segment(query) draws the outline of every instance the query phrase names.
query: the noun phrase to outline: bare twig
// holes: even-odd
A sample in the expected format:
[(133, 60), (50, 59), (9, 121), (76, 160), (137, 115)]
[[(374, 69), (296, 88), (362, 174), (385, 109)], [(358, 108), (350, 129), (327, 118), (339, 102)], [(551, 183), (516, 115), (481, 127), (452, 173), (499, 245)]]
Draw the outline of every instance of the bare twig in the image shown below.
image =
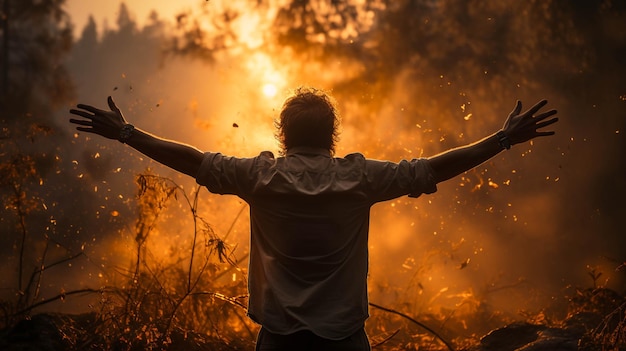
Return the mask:
[(192, 288), (192, 280), (193, 264), (195, 253), (196, 244), (198, 231), (197, 222), (198, 217), (196, 212), (197, 210), (197, 206), (199, 194), (199, 189), (195, 191), (193, 205), (191, 205), (191, 209), (193, 220), (193, 226), (194, 230), (192, 242), (191, 253), (189, 261), (187, 293), (191, 292)]
[(24, 253), (25, 249), (27, 232), (25, 220), (26, 214), (23, 210), (23, 205), (21, 200), (22, 196), (21, 184), (17, 184), (17, 186), (14, 185), (14, 189), (16, 200), (16, 208), (17, 214), (19, 218), (19, 222), (21, 231), (21, 238), (19, 259), (18, 276), (18, 290), (22, 293), (22, 283), (24, 259)]
[(32, 310), (38, 307), (58, 300), (64, 300), (67, 296), (86, 293), (101, 293), (109, 289), (98, 289), (86, 288), (84, 289), (80, 289), (62, 293), (47, 299), (40, 301), (29, 306), (13, 314), (18, 315), (23, 314)]
[(451, 351), (455, 351), (452, 345), (431, 328), (409, 316), (405, 314), (395, 310), (375, 304), (375, 303), (370, 302), (369, 305), (375, 308), (391, 313), (398, 315), (410, 321), (424, 329), (430, 333), (438, 339)]
[[(45, 245), (41, 257), (40, 268), (34, 272), (30, 279), (29, 285), (33, 282), (35, 274), (37, 275), (37, 281), (35, 285), (35, 291), (33, 295), (33, 299), (36, 300), (39, 296), (42, 281), (43, 277), (43, 273), (46, 268), (45, 263), (48, 251), (49, 245), (49, 237), (46, 233), (45, 238)], [(39, 271), (37, 274), (35, 272)]]
[(224, 240), (226, 240), (233, 230), (235, 225), (238, 221), (239, 217), (243, 214), (244, 210), (248, 207), (247, 204), (244, 203), (244, 204), (238, 212), (237, 214), (231, 223), (231, 224), (229, 228), (224, 236)]
[(30, 279), (29, 280), (29, 286), (33, 281), (35, 276), (44, 272), (44, 271), (54, 267), (55, 266), (59, 265), (77, 258), (85, 254), (82, 251), (78, 253), (66, 258), (60, 260), (50, 264), (50, 265), (45, 266), (43, 262), (42, 263), (40, 267), (40, 269), (35, 270), (31, 275)]
[(396, 336), (401, 329), (397, 329), (392, 333), (381, 341), (376, 343), (371, 346), (373, 348), (375, 348), (385, 343), (391, 339)]
[(243, 309), (247, 309), (246, 305), (237, 300), (237, 297), (232, 297), (226, 296), (220, 293), (203, 291), (201, 292), (196, 292), (189, 294), (193, 296), (206, 295), (213, 297), (226, 302), (234, 306), (239, 307)]

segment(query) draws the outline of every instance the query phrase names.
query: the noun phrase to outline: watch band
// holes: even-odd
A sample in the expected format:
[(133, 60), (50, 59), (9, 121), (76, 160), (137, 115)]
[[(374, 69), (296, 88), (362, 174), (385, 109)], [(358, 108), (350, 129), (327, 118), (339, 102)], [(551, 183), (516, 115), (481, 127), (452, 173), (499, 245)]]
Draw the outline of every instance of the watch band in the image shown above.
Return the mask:
[(133, 134), (135, 127), (131, 124), (125, 124), (121, 129), (118, 138), (119, 142), (126, 143)]
[(501, 130), (496, 133), (496, 134), (499, 143), (502, 148), (508, 150), (511, 148), (511, 142), (508, 136)]

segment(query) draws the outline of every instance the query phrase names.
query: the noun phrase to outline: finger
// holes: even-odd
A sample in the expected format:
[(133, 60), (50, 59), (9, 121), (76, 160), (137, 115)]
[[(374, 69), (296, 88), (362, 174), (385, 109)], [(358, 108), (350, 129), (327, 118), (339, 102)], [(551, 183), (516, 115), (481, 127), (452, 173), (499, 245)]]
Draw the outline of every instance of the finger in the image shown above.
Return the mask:
[(93, 117), (95, 116), (87, 112), (79, 110), (73, 109), (72, 108), (69, 112), (72, 114), (80, 116), (91, 119), (95, 118)]
[(518, 115), (520, 113), (522, 106), (522, 104), (520, 100), (517, 100), (516, 103), (516, 105), (510, 114), (511, 115)]
[(108, 97), (107, 101), (110, 108), (110, 109), (118, 114), (121, 114), (121, 112), (113, 100), (111, 96), (108, 96)]
[(92, 126), (92, 122), (90, 121), (81, 120), (75, 119), (70, 119), (69, 122), (74, 124), (88, 126)]
[(535, 120), (540, 121), (556, 114), (557, 112), (557, 110), (552, 110), (545, 112), (537, 115), (536, 117), (535, 115)]
[(550, 136), (555, 134), (555, 132), (553, 131), (545, 131), (541, 132), (537, 132), (536, 135), (537, 137)]
[(541, 100), (533, 106), (527, 111), (524, 113), (528, 114), (533, 115), (538, 111), (544, 106), (547, 104), (547, 100)]
[(102, 110), (97, 108), (90, 105), (79, 104), (78, 103), (77, 108), (86, 110), (95, 114), (99, 113), (103, 113), (106, 112)]
[(93, 129), (92, 128), (80, 127), (76, 127), (77, 130), (82, 132), (95, 133)]
[(558, 120), (558, 118), (554, 118), (549, 120), (537, 123), (536, 126), (537, 129), (543, 128), (547, 126), (551, 125), (557, 122)]

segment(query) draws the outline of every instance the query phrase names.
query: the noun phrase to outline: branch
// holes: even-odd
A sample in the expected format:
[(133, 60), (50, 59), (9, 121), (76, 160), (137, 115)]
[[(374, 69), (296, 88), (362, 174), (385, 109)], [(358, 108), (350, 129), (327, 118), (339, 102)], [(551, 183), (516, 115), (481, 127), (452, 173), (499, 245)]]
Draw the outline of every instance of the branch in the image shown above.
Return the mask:
[(397, 329), (392, 333), (381, 341), (375, 344), (371, 345), (371, 348), (375, 348), (385, 343), (398, 334), (398, 332), (402, 329)]
[(438, 339), (451, 351), (455, 351), (451, 344), (444, 339), (436, 332), (432, 329), (424, 324), (407, 315), (395, 310), (378, 305), (371, 302), (370, 301), (369, 305), (375, 308), (391, 313), (398, 315), (409, 320), (422, 328), (426, 330), (433, 335)]
[(16, 315), (22, 314), (30, 311), (38, 307), (49, 303), (58, 300), (64, 300), (66, 296), (78, 294), (83, 293), (100, 293), (105, 291), (108, 289), (98, 289), (86, 288), (62, 293), (50, 298), (40, 301), (29, 306), (13, 314)]
[(239, 307), (243, 309), (247, 309), (247, 306), (237, 300), (237, 297), (229, 297), (224, 295), (220, 293), (202, 291), (204, 292), (197, 292), (188, 294), (192, 296), (199, 295), (208, 295), (228, 303), (234, 306)]

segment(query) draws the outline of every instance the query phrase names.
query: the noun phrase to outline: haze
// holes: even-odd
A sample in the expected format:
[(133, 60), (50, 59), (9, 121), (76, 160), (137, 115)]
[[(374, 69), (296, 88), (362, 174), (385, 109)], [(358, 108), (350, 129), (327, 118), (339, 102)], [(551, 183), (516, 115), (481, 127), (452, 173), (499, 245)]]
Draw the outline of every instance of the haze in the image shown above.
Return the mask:
[[(77, 132), (67, 122), (67, 110), (77, 102), (105, 107), (107, 95), (112, 95), (130, 123), (161, 136), (187, 142), (199, 148), (239, 156), (254, 156), (262, 150), (278, 151), (272, 122), (289, 90), (303, 84), (330, 90), (338, 101), (343, 123), (337, 156), (360, 150), (368, 157), (393, 160), (426, 156), (476, 140), (497, 130), (519, 98), (527, 108), (543, 97), (560, 113), (555, 136), (515, 147), (481, 166), (439, 186), (437, 194), (382, 203), (372, 209), (370, 296), (373, 302), (406, 307), (412, 313), (453, 313), (470, 316), (490, 310), (516, 315), (525, 310), (538, 312), (569, 295), (577, 288), (599, 283), (618, 290), (624, 288), (624, 272), (615, 269), (626, 260), (623, 232), (624, 196), (626, 102), (625, 69), (621, 58), (626, 44), (624, 11), (596, 10), (602, 27), (587, 24), (584, 5), (573, 5), (561, 13), (552, 1), (545, 9), (520, 0), (509, 4), (475, 0), (484, 7), (463, 6), (442, 0), (408, 14), (394, 11), (393, 1), (376, 23), (375, 9), (362, 10), (363, 1), (351, 1), (358, 9), (355, 22), (340, 32), (331, 24), (317, 32), (290, 28), (297, 21), (277, 9), (285, 1), (268, 1), (256, 8), (243, 1), (227, 2), (240, 12), (227, 25), (206, 19), (227, 4), (219, 1), (126, 1), (128, 12), (120, 11), (120, 2), (69, 0), (66, 6), (74, 24), (74, 46), (65, 62), (73, 80), (75, 96), (54, 114), (59, 139), (33, 146), (48, 149), (60, 139), (72, 144), (57, 160), (57, 171), (41, 187), (55, 196), (38, 220), (54, 220), (59, 247), (84, 250), (90, 259), (47, 286), (50, 291), (113, 284), (115, 275), (133, 259), (136, 174), (147, 171), (171, 178), (191, 193), (195, 182), (161, 166), (117, 142)], [(204, 191), (200, 198), (200, 213), (242, 258), (247, 252), (247, 214), (245, 204), (235, 197), (211, 195)], [(163, 264), (189, 247), (191, 221), (178, 204), (150, 239), (152, 259)], [(194, 17), (175, 18), (182, 10), (194, 13), (206, 35), (198, 46), (182, 46), (184, 29), (190, 29)], [(3, 286), (15, 278), (11, 267), (3, 267)], [(604, 272), (600, 280), (590, 280), (589, 272)], [(226, 28), (235, 34), (219, 36), (216, 28)], [(88, 23), (89, 14), (94, 14), (95, 23)], [(239, 270), (231, 279), (243, 279)], [(332, 10), (320, 5), (319, 13)], [(76, 184), (86, 191), (75, 193)], [(177, 48), (169, 36), (177, 36)], [(551, 20), (564, 27), (553, 28)]]

